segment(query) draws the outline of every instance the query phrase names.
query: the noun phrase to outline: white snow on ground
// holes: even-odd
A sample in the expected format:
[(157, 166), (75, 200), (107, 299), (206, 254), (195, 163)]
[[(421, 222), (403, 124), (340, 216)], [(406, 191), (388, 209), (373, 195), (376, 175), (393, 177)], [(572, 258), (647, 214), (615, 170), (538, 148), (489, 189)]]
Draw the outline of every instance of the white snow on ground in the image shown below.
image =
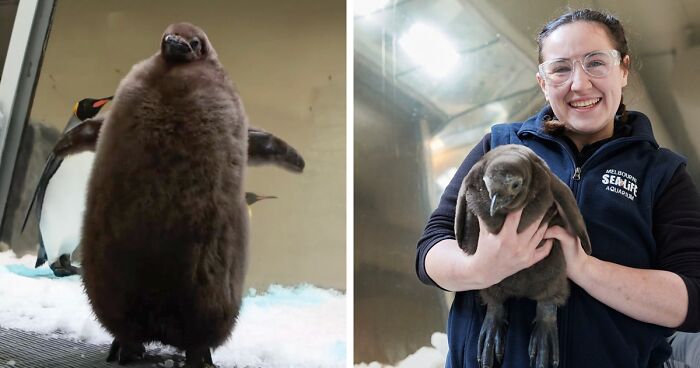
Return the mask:
[(431, 347), (423, 347), (418, 350), (401, 361), (395, 366), (387, 365), (383, 365), (377, 362), (368, 363), (362, 363), (355, 365), (355, 368), (443, 368), (445, 364), (448, 348), (447, 336), (445, 333), (435, 332), (431, 337)]
[[(280, 367), (345, 367), (346, 352), (346, 296), (335, 290), (323, 289), (310, 285), (291, 287), (273, 285), (265, 292), (257, 292), (252, 288), (245, 298), (234, 333), (227, 343), (214, 351), (213, 361), (221, 367), (245, 366)], [(56, 278), (46, 265), (34, 270), (35, 257), (29, 255), (18, 259), (11, 251), (0, 252), (0, 326), (82, 341), (92, 344), (110, 344), (113, 338), (99, 325), (92, 313), (79, 276)], [(164, 348), (171, 353), (174, 349)]]

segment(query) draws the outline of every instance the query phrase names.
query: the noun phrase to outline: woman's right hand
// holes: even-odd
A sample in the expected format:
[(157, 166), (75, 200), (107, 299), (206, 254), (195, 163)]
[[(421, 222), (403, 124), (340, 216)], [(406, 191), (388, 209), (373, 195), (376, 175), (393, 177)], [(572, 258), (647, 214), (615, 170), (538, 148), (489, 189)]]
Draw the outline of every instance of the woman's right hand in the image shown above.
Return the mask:
[(517, 232), (522, 213), (522, 209), (507, 214), (501, 230), (498, 234), (493, 234), (487, 231), (486, 227), (481, 218), (479, 218), (480, 232), (476, 251), (473, 255), (473, 266), (481, 270), (483, 284), (488, 287), (498, 283), (507, 277), (540, 261), (548, 255), (553, 243), (553, 239), (547, 239), (542, 247), (538, 247), (548, 227), (547, 223), (541, 224), (544, 214), (521, 232)]
[(491, 286), (513, 274), (536, 263), (548, 255), (552, 246), (552, 239), (548, 239), (542, 247), (537, 248), (547, 229), (548, 224), (539, 225), (542, 217), (518, 234), (517, 227), (520, 221), (522, 210), (509, 213), (499, 234), (492, 234), (487, 231), (483, 222), (479, 218), (480, 232), (476, 252), (469, 256), (459, 246), (455, 239), (445, 239), (434, 245), (428, 252), (425, 259), (425, 265), (426, 271), (431, 279), (442, 288), (453, 291), (480, 290)]

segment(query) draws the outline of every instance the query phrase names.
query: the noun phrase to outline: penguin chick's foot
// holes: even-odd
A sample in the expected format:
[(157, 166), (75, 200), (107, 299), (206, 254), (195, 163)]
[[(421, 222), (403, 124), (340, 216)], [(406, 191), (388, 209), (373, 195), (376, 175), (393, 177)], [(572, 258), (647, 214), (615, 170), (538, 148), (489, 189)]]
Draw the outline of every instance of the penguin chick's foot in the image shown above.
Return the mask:
[(119, 365), (126, 365), (130, 363), (143, 358), (145, 353), (145, 346), (141, 343), (132, 343), (120, 342), (115, 338), (112, 343), (106, 361), (109, 362), (118, 361)]
[(75, 275), (80, 273), (80, 269), (72, 265), (70, 260), (70, 256), (66, 254), (60, 256), (59, 260), (51, 264), (50, 267), (56, 277), (63, 277)]
[(559, 366), (559, 348), (558, 331), (556, 322), (557, 308), (554, 304), (538, 302), (537, 307), (537, 315), (534, 321), (535, 325), (531, 334), (529, 345), (530, 366), (538, 368), (555, 368)]
[(210, 350), (207, 346), (203, 348), (187, 349), (186, 352), (186, 363), (185, 368), (217, 368), (213, 363)]
[(477, 350), (477, 359), (480, 368), (493, 368), (499, 366), (502, 362), (505, 349), (505, 342), (507, 326), (507, 315), (503, 304), (492, 303), (487, 305), (487, 310), (485, 318), (480, 331)]

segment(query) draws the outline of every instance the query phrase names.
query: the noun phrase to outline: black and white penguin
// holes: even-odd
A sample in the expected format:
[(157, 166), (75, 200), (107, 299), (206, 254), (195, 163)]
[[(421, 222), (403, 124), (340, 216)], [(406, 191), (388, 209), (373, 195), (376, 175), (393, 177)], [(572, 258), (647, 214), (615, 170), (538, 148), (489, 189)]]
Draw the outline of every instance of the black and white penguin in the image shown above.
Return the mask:
[[(86, 151), (71, 156), (59, 157), (52, 153), (49, 156), (25, 216), (22, 228), (24, 230), (33, 206), (36, 202), (36, 214), (39, 227), (39, 248), (35, 268), (48, 262), (55, 276), (62, 277), (76, 274), (80, 271), (71, 264), (71, 256), (80, 243), (80, 232), (85, 205), (85, 199), (87, 183), (94, 158), (94, 152)], [(112, 96), (98, 99), (90, 98), (83, 99), (75, 104), (70, 118), (64, 129), (63, 134), (73, 129), (87, 119), (95, 117), (102, 108), (113, 98)]]

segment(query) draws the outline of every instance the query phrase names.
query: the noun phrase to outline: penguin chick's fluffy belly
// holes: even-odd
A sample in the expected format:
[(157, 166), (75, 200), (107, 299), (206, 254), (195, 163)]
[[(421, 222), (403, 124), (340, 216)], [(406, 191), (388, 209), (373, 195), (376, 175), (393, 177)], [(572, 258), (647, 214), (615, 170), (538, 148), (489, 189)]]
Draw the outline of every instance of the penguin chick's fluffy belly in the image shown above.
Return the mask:
[(42, 210), (41, 219), (39, 224), (49, 264), (53, 263), (63, 254), (71, 254), (79, 245), (86, 197), (87, 185), (95, 154), (91, 152), (84, 152), (67, 157), (63, 161), (61, 166), (52, 177), (47, 186)]
[[(239, 306), (246, 255), (245, 244), (235, 245), (238, 241), (247, 242), (247, 220), (240, 183), (235, 180), (232, 152), (223, 148), (230, 145), (231, 131), (218, 132), (222, 127), (208, 127), (175, 120), (180, 126), (165, 127), (169, 132), (163, 135), (154, 127), (143, 124), (139, 134), (146, 134), (149, 127), (154, 129), (143, 147), (129, 147), (110, 153), (110, 157), (127, 157), (135, 151), (144, 156), (131, 159), (123, 166), (112, 166), (117, 170), (100, 178), (108, 183), (95, 180), (96, 185), (104, 184), (114, 201), (101, 208), (112, 208), (107, 212), (88, 213), (89, 219), (108, 219), (114, 213), (124, 214), (122, 218), (112, 218), (92, 228), (99, 232), (111, 228), (117, 232), (87, 236), (100, 245), (91, 248), (94, 253), (102, 252), (110, 261), (102, 265), (99, 279), (104, 280), (106, 290), (117, 296), (117, 304), (111, 296), (97, 296), (92, 299), (97, 313), (115, 336), (134, 336), (136, 340), (158, 340), (184, 349), (194, 344), (191, 340), (199, 340), (207, 346), (217, 346), (228, 336)], [(179, 109), (172, 109), (171, 113), (189, 115), (194, 113), (192, 105), (184, 105)], [(122, 315), (138, 316), (132, 321), (124, 321)], [(238, 161), (239, 172), (242, 173), (243, 163)], [(194, 323), (185, 322), (186, 318), (193, 318)], [(137, 327), (129, 327), (127, 323), (134, 323)], [(107, 131), (104, 139), (111, 137)], [(85, 264), (86, 272), (92, 270)]]

